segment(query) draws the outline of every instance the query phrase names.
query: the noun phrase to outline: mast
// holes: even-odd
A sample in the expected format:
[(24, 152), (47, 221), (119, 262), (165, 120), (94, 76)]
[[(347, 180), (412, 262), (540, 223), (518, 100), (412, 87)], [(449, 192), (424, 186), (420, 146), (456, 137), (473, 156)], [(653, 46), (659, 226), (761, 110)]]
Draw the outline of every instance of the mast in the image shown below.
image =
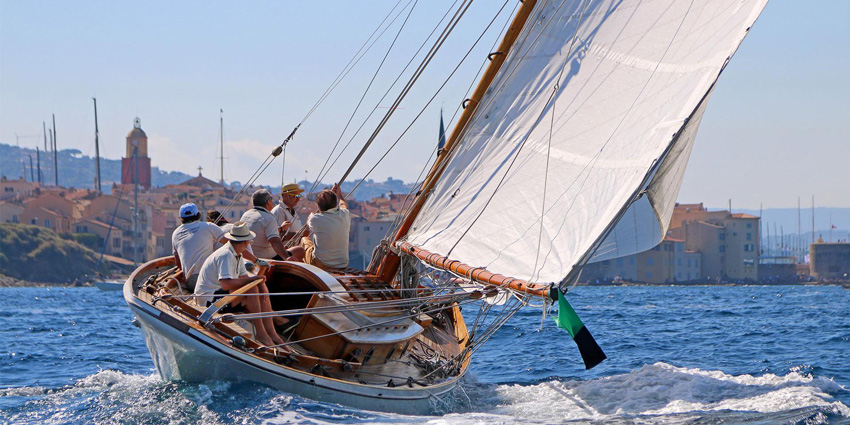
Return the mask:
[(30, 181), (33, 182), (35, 181), (34, 172), (33, 161), (31, 153), (29, 156), (30, 168), (30, 172), (31, 178), (30, 176)]
[(101, 176), (100, 166), (99, 145), (99, 133), (97, 115), (97, 111), (96, 98), (93, 97), (94, 107), (95, 132), (96, 166), (96, 178), (97, 182), (96, 191), (98, 194), (102, 193)]
[(37, 152), (37, 171), (38, 181), (41, 186), (42, 183), (42, 173), (40, 165), (40, 151), (38, 146), (36, 146)]
[(46, 124), (44, 120), (43, 123), (43, 130), (44, 144), (44, 148), (46, 154), (48, 151), (47, 139), (47, 135)]
[[(426, 178), (410, 211), (400, 225), (391, 242), (395, 242), (406, 236), (433, 188), (445, 169), (448, 158), (454, 150), (468, 123), (474, 114), (481, 100), (504, 63), (507, 56), (525, 25), (533, 10), (537, 0), (525, 0), (521, 5), (503, 38), (496, 52), (491, 53), (489, 64), (471, 97), (466, 101), (467, 105), (455, 126), (444, 148), (439, 151), (436, 159)], [(399, 258), (397, 254), (388, 252), (379, 266), (378, 273), (382, 279), (388, 282), (392, 280), (396, 273), (399, 265)]]
[(221, 151), (220, 158), (220, 167), (221, 173), (220, 184), (225, 186), (224, 173), (224, 164), (223, 159), (224, 161), (223, 142), (223, 109), (220, 109), (220, 147)]
[(53, 127), (52, 136), (53, 148), (54, 170), (54, 182), (55, 186), (59, 186), (58, 183), (58, 173), (57, 142), (57, 138), (55, 120), (55, 114), (52, 114)]
[(814, 213), (815, 208), (814, 195), (812, 195), (812, 206), (811, 210), (812, 214), (812, 227), (811, 244), (813, 245), (815, 242), (815, 217)]

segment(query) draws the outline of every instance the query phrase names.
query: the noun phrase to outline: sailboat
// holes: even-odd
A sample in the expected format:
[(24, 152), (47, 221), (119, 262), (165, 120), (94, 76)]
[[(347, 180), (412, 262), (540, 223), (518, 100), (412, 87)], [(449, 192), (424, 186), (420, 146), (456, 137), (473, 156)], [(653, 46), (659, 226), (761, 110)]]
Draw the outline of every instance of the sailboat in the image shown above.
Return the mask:
[(219, 379), (257, 382), (309, 398), (371, 410), (424, 414), (451, 407), (450, 397), (466, 372), (475, 352), (520, 309), (530, 304), (558, 305), (556, 320), (573, 338), (588, 369), (606, 358), (567, 300), (585, 264), (648, 250), (659, 243), (665, 235), (698, 126), (718, 78), (766, 4), (766, 0), (639, 1), (635, 0), (563, 1), (524, 0), (520, 5), (464, 110), (401, 220), (378, 248), (367, 271), (350, 268), (324, 270), (302, 263), (275, 261), (255, 272), (267, 278), (274, 314), (290, 319), (291, 325), (281, 331), (286, 350), (257, 343), (245, 321), (258, 315), (220, 314), (222, 305), (234, 299), (228, 296), (210, 307), (198, 307), (173, 276), (174, 264), (170, 256), (142, 264), (125, 282), (124, 297), (137, 319), (157, 369), (164, 379), (194, 382)]

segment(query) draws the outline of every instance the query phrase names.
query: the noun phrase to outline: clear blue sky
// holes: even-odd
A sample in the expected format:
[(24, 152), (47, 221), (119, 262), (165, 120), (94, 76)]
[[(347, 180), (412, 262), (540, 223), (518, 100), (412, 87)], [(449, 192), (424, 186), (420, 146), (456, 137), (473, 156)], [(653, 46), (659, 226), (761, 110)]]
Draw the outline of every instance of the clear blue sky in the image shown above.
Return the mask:
[[(244, 182), (271, 150), (295, 126), (396, 2), (307, 2), (86, 2), (0, 1), (0, 143), (27, 145), (41, 145), (41, 126), (55, 112), (59, 149), (76, 148), (89, 155), (94, 155), (92, 96), (97, 96), (103, 156), (114, 159), (123, 156), (125, 136), (137, 115), (150, 139), (149, 151), (154, 167), (193, 173), (200, 164), (207, 176), (218, 180), (219, 108), (225, 110), (225, 179)], [(770, 3), (721, 79), (704, 118), (679, 200), (723, 207), (731, 197), (734, 208), (789, 207), (814, 195), (819, 206), (850, 207), (850, 24), (850, 2), (842, 0), (804, 1), (781, 0)], [(408, 8), (336, 91), (303, 126), (287, 151), (286, 181), (315, 177), (405, 16)], [(425, 111), (422, 118), (370, 178), (414, 180), (436, 141), (440, 106), (449, 120), (514, 6), (512, 0), (465, 65)], [(403, 104), (391, 125), (351, 176), (360, 178), (416, 114), (502, 4), (494, 1), (477, 1), (422, 81)], [(380, 75), (352, 126), (357, 127), (451, 3), (443, 0), (420, 0)], [(376, 123), (374, 116), (324, 181), (337, 180)], [(280, 184), (280, 160), (261, 177), (261, 184)]]

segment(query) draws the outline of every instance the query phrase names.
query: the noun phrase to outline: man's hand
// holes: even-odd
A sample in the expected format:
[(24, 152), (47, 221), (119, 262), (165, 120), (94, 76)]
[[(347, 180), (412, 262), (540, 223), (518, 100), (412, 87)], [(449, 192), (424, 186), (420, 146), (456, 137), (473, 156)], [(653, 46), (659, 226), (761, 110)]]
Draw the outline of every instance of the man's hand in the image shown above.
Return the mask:
[(285, 236), (289, 229), (292, 225), (292, 223), (288, 221), (284, 221), (279, 227), (279, 234), (282, 238)]
[(340, 187), (338, 183), (335, 183), (332, 188), (332, 192), (337, 195), (338, 199), (340, 199), (340, 201), (343, 197), (343, 195)]

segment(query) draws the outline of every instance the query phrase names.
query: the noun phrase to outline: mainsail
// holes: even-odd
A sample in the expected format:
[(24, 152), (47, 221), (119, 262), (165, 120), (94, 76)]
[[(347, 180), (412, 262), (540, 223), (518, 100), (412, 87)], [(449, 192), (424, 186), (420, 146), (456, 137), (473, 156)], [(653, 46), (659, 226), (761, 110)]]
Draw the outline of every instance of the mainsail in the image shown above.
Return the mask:
[(586, 262), (636, 253), (656, 245), (664, 236), (697, 128), (711, 90), (720, 73), (765, 5), (767, 0), (638, 0), (560, 1), (539, 1), (452, 153), (444, 171), (406, 237), (406, 242), (444, 257), (531, 282), (558, 282)]

